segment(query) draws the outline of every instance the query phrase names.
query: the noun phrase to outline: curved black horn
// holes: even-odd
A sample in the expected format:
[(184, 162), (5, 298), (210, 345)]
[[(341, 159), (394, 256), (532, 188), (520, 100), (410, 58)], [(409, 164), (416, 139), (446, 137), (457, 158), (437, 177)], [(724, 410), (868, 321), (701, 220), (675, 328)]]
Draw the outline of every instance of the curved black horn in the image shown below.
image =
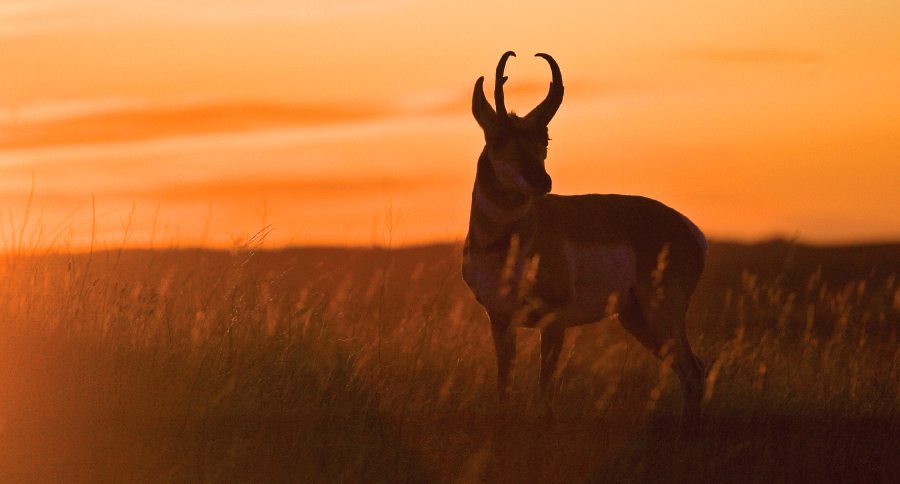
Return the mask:
[(504, 74), (506, 63), (509, 57), (515, 57), (516, 55), (514, 51), (507, 51), (502, 56), (496, 69), (495, 87), (494, 91), (496, 111), (499, 118), (502, 119), (507, 119), (507, 111), (505, 105), (503, 86), (507, 78)]
[(494, 110), (486, 99), (483, 88), (484, 76), (477, 78), (474, 88), (472, 102), (472, 112), (479, 125), (484, 129), (493, 123), (496, 117)]
[(563, 98), (564, 90), (560, 69), (557, 63), (550, 55), (543, 53), (539, 53), (534, 56), (543, 58), (549, 63), (552, 74), (552, 81), (550, 85), (549, 91), (545, 99), (526, 116), (533, 119), (546, 126), (553, 117), (560, 106)]

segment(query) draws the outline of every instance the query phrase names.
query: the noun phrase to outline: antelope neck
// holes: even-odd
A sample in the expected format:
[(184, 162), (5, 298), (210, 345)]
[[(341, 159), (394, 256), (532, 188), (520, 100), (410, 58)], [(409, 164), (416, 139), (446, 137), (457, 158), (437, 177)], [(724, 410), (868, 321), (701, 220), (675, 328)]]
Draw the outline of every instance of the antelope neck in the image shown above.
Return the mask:
[(486, 248), (506, 239), (523, 226), (522, 222), (525, 220), (532, 206), (533, 197), (510, 190), (504, 187), (498, 179), (492, 167), (485, 147), (479, 158), (475, 182), (473, 190), (469, 232), (470, 243), (475, 247)]

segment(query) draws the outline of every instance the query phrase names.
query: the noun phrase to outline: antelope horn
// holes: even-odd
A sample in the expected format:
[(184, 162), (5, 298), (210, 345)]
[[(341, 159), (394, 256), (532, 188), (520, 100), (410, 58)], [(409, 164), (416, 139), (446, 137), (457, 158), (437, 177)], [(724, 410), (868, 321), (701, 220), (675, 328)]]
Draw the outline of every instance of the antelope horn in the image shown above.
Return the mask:
[(547, 96), (542, 102), (529, 113), (526, 117), (534, 119), (546, 126), (553, 117), (560, 106), (563, 98), (564, 90), (560, 69), (557, 63), (550, 55), (543, 53), (539, 53), (534, 56), (543, 58), (549, 63), (552, 74), (552, 79)]
[(507, 78), (504, 74), (506, 63), (509, 57), (514, 57), (517, 55), (512, 51), (507, 51), (502, 56), (496, 69), (495, 92), (494, 91), (496, 111), (499, 119), (506, 119), (508, 116), (505, 104), (504, 97), (503, 86), (507, 79)]
[(486, 128), (492, 124), (496, 118), (496, 114), (486, 98), (483, 89), (484, 77), (479, 77), (476, 82), (474, 88), (472, 102), (472, 111), (474, 116), (478, 123), (482, 128)]

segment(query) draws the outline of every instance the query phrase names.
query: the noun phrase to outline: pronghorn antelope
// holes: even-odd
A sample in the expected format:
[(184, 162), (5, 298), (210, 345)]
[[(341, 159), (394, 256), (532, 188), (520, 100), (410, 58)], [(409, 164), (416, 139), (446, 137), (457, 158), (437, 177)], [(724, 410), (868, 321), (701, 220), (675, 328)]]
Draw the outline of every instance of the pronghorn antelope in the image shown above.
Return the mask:
[(482, 76), (476, 81), (472, 103), (473, 115), (484, 132), (485, 145), (478, 160), (463, 267), (463, 277), (490, 318), (497, 357), (500, 404), (508, 399), (511, 369), (515, 356), (515, 327), (532, 327), (541, 330), (541, 391), (547, 395), (555, 371), (566, 328), (596, 322), (613, 314), (640, 343), (673, 367), (681, 381), (684, 399), (684, 416), (697, 416), (705, 382), (702, 362), (693, 354), (685, 333), (685, 312), (704, 267), (707, 242), (701, 231), (683, 215), (661, 203), (644, 197), (611, 194), (563, 196), (551, 194), (551, 179), (545, 169), (549, 124), (561, 103), (564, 90), (559, 66), (549, 54), (535, 54), (548, 62), (553, 74), (548, 96), (524, 118), (507, 112), (504, 102), (505, 64), (514, 51), (502, 55), (496, 70), (495, 111), (484, 96)]

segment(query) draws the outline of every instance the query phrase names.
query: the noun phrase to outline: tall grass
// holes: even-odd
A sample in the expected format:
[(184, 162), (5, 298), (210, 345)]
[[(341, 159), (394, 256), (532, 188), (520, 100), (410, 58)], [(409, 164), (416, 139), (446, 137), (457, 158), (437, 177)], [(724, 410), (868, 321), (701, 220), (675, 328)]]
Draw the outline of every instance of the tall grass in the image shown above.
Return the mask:
[(824, 250), (786, 244), (754, 246), (713, 244), (708, 270), (689, 314), (689, 335), (710, 369), (703, 427), (687, 434), (679, 427), (680, 395), (677, 380), (612, 320), (569, 331), (561, 360), (561, 388), (551, 414), (537, 399), (538, 335), (520, 329), (512, 405), (498, 414), (495, 392), (495, 361), (486, 318), (460, 281), (460, 246), (436, 246), (407, 249), (309, 249), (261, 251), (250, 245), (239, 250), (119, 250), (77, 254), (8, 254), (0, 262), (0, 481), (117, 481), (386, 482), (775, 481), (890, 480), (900, 476), (894, 449), (900, 430), (900, 291), (898, 246)]

